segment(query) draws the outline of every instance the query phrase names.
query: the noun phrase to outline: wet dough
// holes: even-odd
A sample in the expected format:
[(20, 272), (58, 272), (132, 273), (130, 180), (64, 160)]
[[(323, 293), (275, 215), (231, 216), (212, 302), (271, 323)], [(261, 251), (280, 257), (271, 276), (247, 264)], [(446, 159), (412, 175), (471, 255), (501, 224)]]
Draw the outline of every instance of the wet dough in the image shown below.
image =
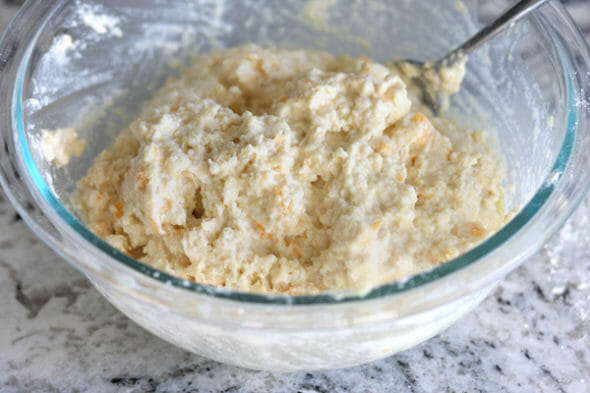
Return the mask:
[(182, 78), (170, 81), (146, 104), (141, 114), (97, 160), (78, 186), (77, 205), (89, 228), (113, 246), (154, 267), (174, 275), (207, 284), (264, 293), (312, 294), (328, 290), (360, 291), (437, 266), (476, 245), (505, 223), (504, 193), (501, 184), (504, 173), (502, 162), (487, 147), (484, 132), (468, 130), (447, 119), (434, 117), (410, 97), (405, 84), (396, 71), (366, 58), (354, 58), (313, 51), (268, 50), (249, 45), (200, 56)]

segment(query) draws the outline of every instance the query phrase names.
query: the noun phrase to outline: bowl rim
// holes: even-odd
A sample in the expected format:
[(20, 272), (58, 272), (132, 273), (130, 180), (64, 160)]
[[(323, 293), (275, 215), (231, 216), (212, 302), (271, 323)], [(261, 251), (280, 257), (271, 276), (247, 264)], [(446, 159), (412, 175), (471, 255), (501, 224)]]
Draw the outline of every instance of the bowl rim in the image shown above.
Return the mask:
[[(364, 301), (396, 295), (434, 282), (448, 276), (476, 263), (510, 240), (515, 234), (522, 230), (543, 207), (553, 194), (554, 189), (561, 179), (570, 160), (578, 131), (578, 109), (576, 99), (576, 83), (571, 68), (571, 64), (560, 42), (549, 34), (552, 42), (556, 47), (561, 64), (565, 83), (567, 100), (566, 129), (559, 152), (551, 170), (533, 196), (524, 206), (505, 226), (474, 248), (436, 267), (401, 280), (382, 284), (363, 294), (358, 294), (351, 292), (326, 292), (314, 295), (261, 294), (202, 284), (176, 277), (145, 264), (115, 249), (86, 228), (58, 199), (35, 164), (26, 134), (23, 119), (22, 89), (33, 46), (38, 35), (30, 42), (26, 53), (20, 61), (12, 107), (16, 124), (16, 131), (24, 165), (24, 178), (27, 188), (33, 195), (41, 206), (44, 213), (49, 206), (54, 214), (47, 214), (54, 225), (60, 228), (68, 229), (68, 233), (76, 239), (92, 245), (92, 249), (113, 263), (119, 263), (149, 278), (174, 287), (194, 293), (246, 303), (269, 305), (317, 305)], [(562, 5), (555, 2), (548, 2), (557, 8), (561, 16), (567, 15)], [(0, 173), (0, 182), (10, 197), (12, 193)], [(567, 214), (559, 219), (565, 220), (581, 200), (574, 201)], [(24, 12), (19, 12), (9, 27), (10, 30), (16, 19), (24, 17)], [(542, 7), (531, 15), (543, 25), (537, 16)], [(29, 216), (25, 209), (18, 209), (21, 214)], [(59, 2), (54, 10), (60, 7), (65, 2)], [(16, 198), (10, 198), (16, 206)], [(36, 32), (42, 31), (42, 24)], [(29, 217), (28, 223), (35, 220)], [(3, 43), (3, 38), (0, 42), (0, 49)], [(571, 24), (571, 19), (565, 19)]]

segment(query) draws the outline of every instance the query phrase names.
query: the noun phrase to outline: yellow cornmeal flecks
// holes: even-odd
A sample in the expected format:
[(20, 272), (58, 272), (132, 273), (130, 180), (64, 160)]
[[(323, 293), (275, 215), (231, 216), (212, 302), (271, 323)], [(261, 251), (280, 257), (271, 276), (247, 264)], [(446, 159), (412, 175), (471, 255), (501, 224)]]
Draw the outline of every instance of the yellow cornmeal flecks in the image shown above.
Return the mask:
[(502, 226), (506, 219), (502, 181), (504, 170), (501, 161), (488, 149), (483, 133), (466, 130), (450, 120), (432, 117), (407, 95), (406, 85), (394, 70), (365, 58), (354, 58), (313, 51), (268, 50), (249, 45), (202, 55), (180, 80), (170, 80), (146, 106), (140, 115), (97, 160), (78, 186), (77, 205), (89, 228), (113, 246), (154, 267), (174, 275), (207, 284), (263, 293), (312, 294), (329, 290), (366, 291), (372, 287), (434, 267), (468, 250)]

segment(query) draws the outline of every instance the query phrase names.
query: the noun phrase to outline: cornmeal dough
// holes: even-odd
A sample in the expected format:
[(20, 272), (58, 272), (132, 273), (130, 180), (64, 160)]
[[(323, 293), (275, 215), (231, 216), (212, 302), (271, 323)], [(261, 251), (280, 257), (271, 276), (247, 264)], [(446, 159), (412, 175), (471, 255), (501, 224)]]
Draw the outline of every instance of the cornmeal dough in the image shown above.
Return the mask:
[(505, 167), (486, 145), (484, 132), (468, 130), (447, 119), (434, 117), (409, 96), (404, 82), (393, 69), (364, 58), (354, 58), (307, 50), (270, 50), (248, 45), (200, 56), (182, 78), (169, 81), (144, 108), (138, 119), (123, 130), (111, 147), (99, 155), (86, 176), (79, 182), (76, 205), (91, 230), (116, 248), (160, 270), (201, 283), (263, 293), (311, 294), (329, 290), (366, 291), (374, 286), (432, 268), (468, 250), (502, 226), (506, 220), (502, 182)]

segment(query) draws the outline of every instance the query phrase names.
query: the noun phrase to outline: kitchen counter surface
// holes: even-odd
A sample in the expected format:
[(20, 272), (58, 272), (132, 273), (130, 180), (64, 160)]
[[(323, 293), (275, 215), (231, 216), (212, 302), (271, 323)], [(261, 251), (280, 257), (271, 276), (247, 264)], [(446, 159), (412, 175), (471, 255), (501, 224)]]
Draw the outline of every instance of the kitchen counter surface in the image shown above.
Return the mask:
[[(590, 392), (590, 229), (590, 197), (585, 200), (558, 234), (542, 249), (511, 274), (480, 306), (435, 338), (393, 357), (345, 370), (303, 373), (272, 373), (246, 370), (223, 365), (176, 348), (148, 333), (120, 313), (103, 298), (82, 275), (39, 241), (15, 212), (0, 190), (0, 342), (0, 392), (224, 392), (228, 393), (263, 392), (379, 392)], [(588, 37), (590, 32), (590, 4), (582, 0), (569, 2), (568, 7)], [(0, 2), (0, 33), (17, 9)]]

